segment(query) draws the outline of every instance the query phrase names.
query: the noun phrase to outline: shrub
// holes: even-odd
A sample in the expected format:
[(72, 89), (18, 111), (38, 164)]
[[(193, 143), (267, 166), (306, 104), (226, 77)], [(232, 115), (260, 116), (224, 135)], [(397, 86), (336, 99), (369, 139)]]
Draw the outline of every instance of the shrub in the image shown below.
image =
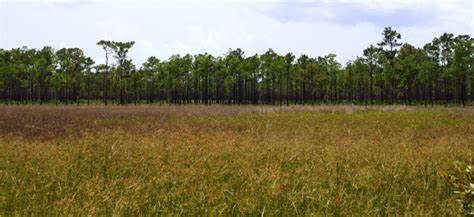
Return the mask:
[(448, 183), (455, 189), (454, 193), (459, 197), (458, 200), (461, 204), (462, 208), (464, 214), (468, 216), (474, 216), (474, 179), (473, 172), (474, 166), (467, 163), (457, 161), (452, 163), (450, 167), (447, 172), (443, 176)]

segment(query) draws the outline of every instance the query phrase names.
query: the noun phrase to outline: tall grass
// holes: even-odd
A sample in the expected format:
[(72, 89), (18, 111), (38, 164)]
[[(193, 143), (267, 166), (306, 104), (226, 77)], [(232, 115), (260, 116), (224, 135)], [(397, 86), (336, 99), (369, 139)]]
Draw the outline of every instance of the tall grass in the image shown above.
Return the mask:
[[(92, 110), (59, 108), (37, 108), (40, 115), (31, 113), (35, 108), (12, 109), (3, 107), (0, 120), (0, 212), (6, 215), (66, 215), (145, 215), (160, 214), (193, 215), (387, 215), (458, 215), (461, 209), (451, 188), (439, 175), (450, 161), (472, 162), (474, 157), (474, 116), (469, 109), (459, 109), (453, 112), (421, 109), (390, 109), (318, 111), (259, 111), (229, 112), (237, 107), (212, 114), (205, 112), (161, 112), (159, 107), (146, 108), (147, 112), (125, 108), (104, 108)], [(16, 131), (6, 126), (16, 126)]]

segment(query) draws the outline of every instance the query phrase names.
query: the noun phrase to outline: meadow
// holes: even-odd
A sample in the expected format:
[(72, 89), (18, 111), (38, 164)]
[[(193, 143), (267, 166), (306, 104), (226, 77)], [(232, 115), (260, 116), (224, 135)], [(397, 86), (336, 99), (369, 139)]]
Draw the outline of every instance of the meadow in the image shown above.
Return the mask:
[(386, 106), (300, 106), (281, 107), (260, 106), (0, 106), (0, 216), (21, 215), (80, 215), (217, 215), (232, 216), (239, 215), (318, 216), (323, 215), (348, 216), (400, 215), (453, 216), (460, 215), (461, 209), (453, 190), (440, 175), (455, 161), (474, 163), (474, 107), (463, 108)]

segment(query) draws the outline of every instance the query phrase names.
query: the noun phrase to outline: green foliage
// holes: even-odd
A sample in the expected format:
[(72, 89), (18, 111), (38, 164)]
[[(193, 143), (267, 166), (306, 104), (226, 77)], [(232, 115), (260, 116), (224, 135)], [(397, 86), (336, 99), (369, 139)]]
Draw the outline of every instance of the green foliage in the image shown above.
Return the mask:
[(270, 48), (265, 54), (248, 56), (240, 49), (230, 49), (224, 56), (218, 57), (206, 53), (193, 55), (174, 55), (165, 60), (159, 60), (155, 57), (150, 57), (141, 67), (134, 65), (128, 54), (136, 42), (122, 42), (102, 40), (96, 43), (103, 48), (105, 53), (105, 62), (97, 65), (78, 48), (63, 48), (57, 51), (49, 47), (37, 50), (24, 47), (0, 51), (0, 100), (4, 103), (33, 103), (54, 102), (67, 104), (102, 99), (106, 105), (110, 102), (118, 104), (140, 103), (197, 104), (284, 104), (344, 103), (365, 104), (455, 104), (470, 105), (474, 99), (474, 79), (473, 64), (474, 56), (473, 39), (468, 35), (443, 34), (421, 49), (407, 43), (401, 44), (401, 34), (390, 27), (384, 28), (382, 41), (363, 50), (362, 57), (358, 57), (344, 65), (337, 62), (335, 54), (316, 57), (309, 57), (304, 54), (296, 58), (292, 53), (281, 55)]
[(462, 162), (456, 161), (451, 166), (448, 171), (443, 174), (442, 175), (447, 182), (455, 189), (454, 193), (458, 196), (458, 200), (461, 205), (463, 212), (466, 216), (470, 216), (474, 215), (474, 165), (467, 164)]

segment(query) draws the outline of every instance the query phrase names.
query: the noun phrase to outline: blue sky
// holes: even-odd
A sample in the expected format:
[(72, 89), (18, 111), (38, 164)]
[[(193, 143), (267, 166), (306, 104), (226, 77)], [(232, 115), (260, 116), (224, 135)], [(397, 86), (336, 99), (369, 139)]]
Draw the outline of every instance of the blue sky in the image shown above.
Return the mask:
[(216, 55), (224, 55), (229, 48), (241, 48), (249, 55), (264, 53), (269, 47), (281, 54), (292, 52), (298, 55), (304, 53), (314, 57), (334, 53), (342, 64), (361, 54), (364, 48), (381, 40), (381, 32), (385, 26), (391, 26), (402, 34), (402, 41), (421, 46), (444, 32), (474, 35), (473, 4), (470, 0), (396, 0), (392, 1), (376, 0), (316, 0), (312, 1), (232, 0), (157, 1), (145, 0), (126, 1), (122, 0), (0, 0), (0, 47), (6, 49), (18, 47), (25, 45), (32, 48), (40, 48), (47, 45), (57, 48), (64, 47), (78, 47), (84, 50), (85, 54), (92, 57), (98, 62), (104, 62), (103, 52), (95, 43), (101, 39), (125, 41), (133, 40), (137, 43), (130, 53), (138, 67), (149, 56), (153, 55), (165, 60), (172, 54), (200, 53), (206, 52)]

